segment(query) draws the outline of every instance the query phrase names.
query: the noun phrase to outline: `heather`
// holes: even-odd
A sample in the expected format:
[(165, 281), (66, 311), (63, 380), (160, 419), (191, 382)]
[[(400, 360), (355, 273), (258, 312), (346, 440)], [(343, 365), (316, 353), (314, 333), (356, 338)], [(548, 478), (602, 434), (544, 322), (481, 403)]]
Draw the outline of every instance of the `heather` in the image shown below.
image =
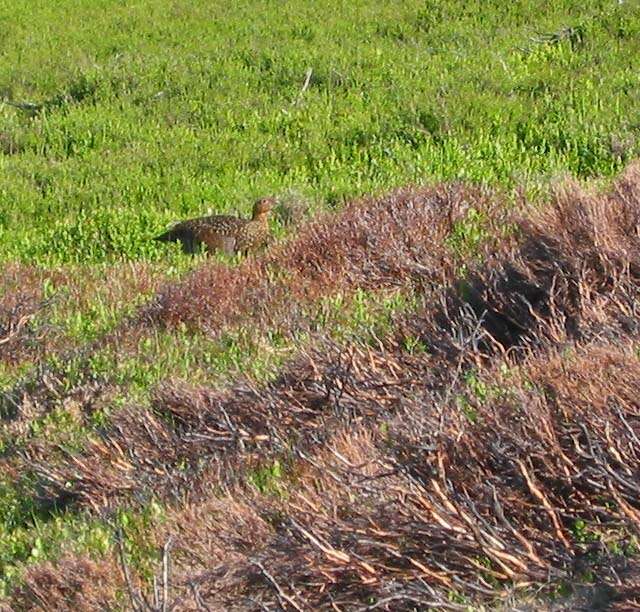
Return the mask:
[[(531, 600), (566, 607), (605, 596), (612, 607), (637, 598), (638, 450), (638, 328), (634, 314), (638, 290), (638, 169), (632, 164), (607, 192), (590, 191), (568, 181), (542, 209), (523, 204), (517, 212), (496, 214), (486, 192), (460, 187), (397, 192), (380, 200), (356, 202), (341, 213), (348, 222), (360, 208), (362, 225), (425, 207), (449, 224), (439, 238), (413, 252), (406, 234), (387, 232), (384, 258), (373, 241), (352, 260), (349, 240), (332, 250), (331, 284), (320, 283), (326, 292), (362, 288), (385, 290), (390, 261), (412, 268), (402, 289), (413, 296), (412, 307), (394, 310), (384, 326), (353, 336), (334, 337), (309, 326), (306, 348), (286, 359), (273, 377), (263, 381), (244, 376), (221, 387), (168, 378), (155, 386), (146, 406), (129, 403), (93, 425), (91, 401), (77, 410), (75, 426), (83, 428), (82, 443), (74, 447), (68, 427), (61, 441), (29, 433), (4, 456), (5, 471), (40, 513), (83, 518), (104, 525), (112, 572), (123, 580), (95, 594), (135, 607), (150, 599), (149, 576), (165, 581), (167, 602), (179, 609), (207, 606), (218, 608), (359, 606), (460, 608)], [(138, 313), (149, 328), (184, 326), (186, 322), (163, 317), (169, 304), (194, 298), (185, 320), (214, 341), (220, 330), (206, 331), (212, 304), (193, 292), (193, 283), (221, 266), (213, 261), (159, 294), (157, 304)], [(498, 245), (487, 238), (476, 245), (474, 263), (459, 267), (460, 221), (477, 218), (498, 219), (506, 234)], [(308, 258), (295, 258), (295, 267), (315, 266), (317, 232), (343, 232), (340, 214), (333, 224), (319, 218), (265, 257), (265, 262), (309, 244)], [(286, 274), (263, 285), (259, 301), (270, 314), (260, 325), (304, 325), (304, 316), (282, 301)], [(62, 588), (73, 590), (74, 563), (82, 563), (88, 551), (78, 550), (72, 562), (61, 562), (62, 577), (48, 564), (52, 597)], [(34, 568), (10, 600), (17, 606), (36, 588)], [(22, 408), (13, 415), (14, 431), (24, 432), (31, 414)], [(252, 294), (253, 269), (248, 267), (240, 295)], [(126, 530), (132, 530), (129, 556), (119, 553)], [(226, 326), (239, 326), (241, 319), (221, 317)], [(367, 277), (355, 275), (356, 260)]]
[[(150, 0), (136, 6), (78, 1), (66, 19), (57, 19), (67, 4), (31, 3), (4, 9), (8, 44), (0, 59), (3, 127), (0, 136), (0, 469), (0, 609), (13, 610), (521, 610), (632, 609), (640, 604), (640, 323), (640, 166), (637, 160), (637, 6), (633, 3), (369, 3), (249, 2), (230, 5)], [(248, 213), (254, 197), (277, 196), (270, 246), (247, 257), (194, 255), (149, 240), (173, 220), (208, 211)]]

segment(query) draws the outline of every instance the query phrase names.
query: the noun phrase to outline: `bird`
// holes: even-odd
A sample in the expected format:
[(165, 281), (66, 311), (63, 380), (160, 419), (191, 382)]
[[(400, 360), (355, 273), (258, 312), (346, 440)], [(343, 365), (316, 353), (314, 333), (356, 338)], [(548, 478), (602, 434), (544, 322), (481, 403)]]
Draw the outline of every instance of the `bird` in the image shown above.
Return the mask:
[(180, 242), (184, 253), (198, 253), (203, 246), (209, 254), (218, 251), (232, 256), (240, 252), (244, 255), (266, 245), (269, 235), (268, 217), (271, 210), (275, 207), (276, 201), (274, 197), (263, 197), (255, 202), (251, 219), (244, 219), (229, 215), (217, 215), (194, 218), (180, 222), (166, 232), (153, 239), (163, 242)]

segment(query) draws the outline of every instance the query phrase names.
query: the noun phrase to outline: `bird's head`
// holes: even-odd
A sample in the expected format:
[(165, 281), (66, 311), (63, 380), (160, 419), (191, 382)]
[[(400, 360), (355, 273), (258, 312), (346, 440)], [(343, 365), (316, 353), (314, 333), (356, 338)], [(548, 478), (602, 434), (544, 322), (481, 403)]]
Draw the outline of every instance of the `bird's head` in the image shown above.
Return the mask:
[(267, 214), (275, 207), (276, 203), (276, 199), (272, 197), (265, 197), (256, 201), (253, 208), (253, 220), (266, 218)]

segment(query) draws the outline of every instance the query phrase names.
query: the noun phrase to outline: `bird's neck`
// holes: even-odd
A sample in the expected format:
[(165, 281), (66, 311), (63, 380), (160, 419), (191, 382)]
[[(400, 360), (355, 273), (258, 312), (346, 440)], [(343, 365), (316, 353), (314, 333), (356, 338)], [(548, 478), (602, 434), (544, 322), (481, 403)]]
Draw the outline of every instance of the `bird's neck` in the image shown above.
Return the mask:
[(267, 222), (268, 217), (268, 213), (264, 212), (262, 213), (255, 213), (252, 218), (252, 222), (253, 221), (257, 223), (266, 224)]

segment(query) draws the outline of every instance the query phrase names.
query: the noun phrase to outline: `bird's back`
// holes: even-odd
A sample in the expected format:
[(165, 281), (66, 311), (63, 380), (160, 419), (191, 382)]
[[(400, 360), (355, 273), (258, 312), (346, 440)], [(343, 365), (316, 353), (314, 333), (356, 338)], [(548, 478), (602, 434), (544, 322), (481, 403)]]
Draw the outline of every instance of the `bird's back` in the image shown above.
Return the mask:
[(179, 223), (170, 230), (157, 237), (157, 240), (168, 242), (178, 241), (182, 243), (184, 251), (195, 252), (203, 243), (210, 252), (219, 250), (231, 255), (240, 250), (245, 250), (248, 235), (252, 234), (250, 227), (252, 222), (248, 220), (239, 218), (229, 215), (213, 215), (186, 220)]
[(204, 236), (209, 234), (234, 235), (244, 226), (248, 223), (248, 221), (231, 215), (214, 215), (187, 220), (177, 225), (181, 226), (195, 234)]

